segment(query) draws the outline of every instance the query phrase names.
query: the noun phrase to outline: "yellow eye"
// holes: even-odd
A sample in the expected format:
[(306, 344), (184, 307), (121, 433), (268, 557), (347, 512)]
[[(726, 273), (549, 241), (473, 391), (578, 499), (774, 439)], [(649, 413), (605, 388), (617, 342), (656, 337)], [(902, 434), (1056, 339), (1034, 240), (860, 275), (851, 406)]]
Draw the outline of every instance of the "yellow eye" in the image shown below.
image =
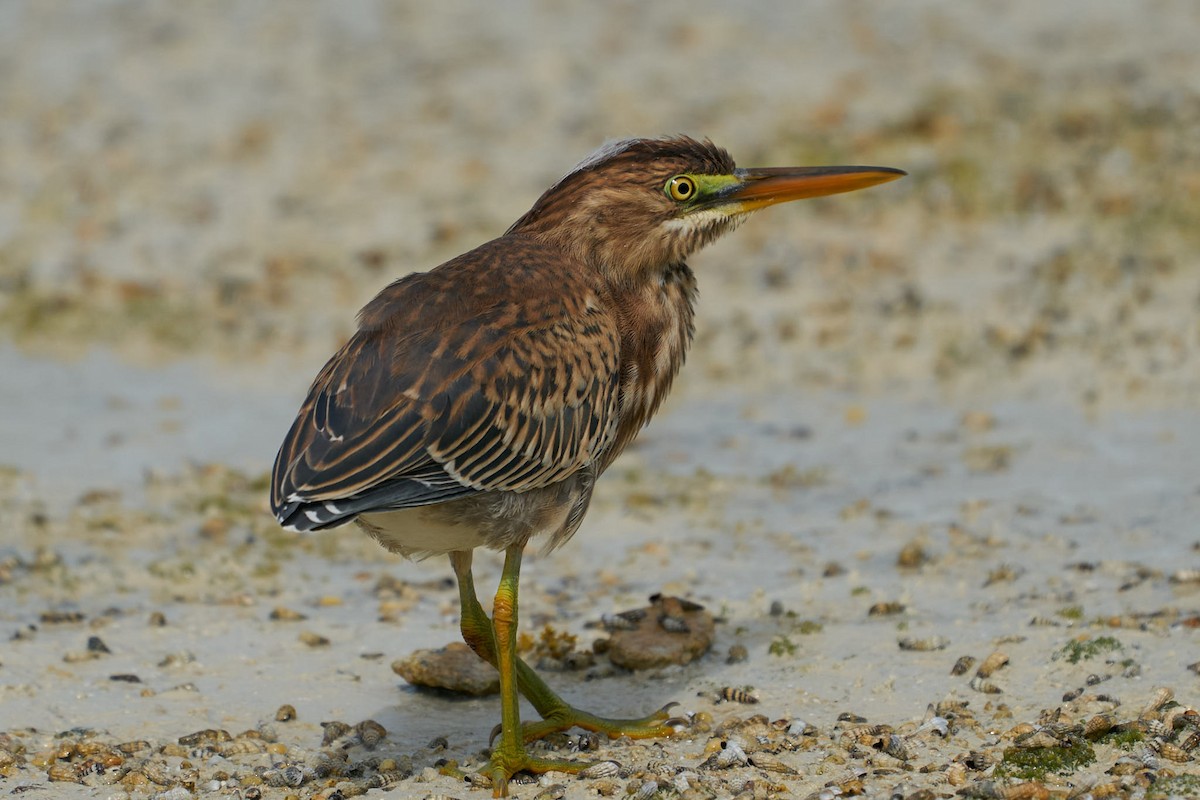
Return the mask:
[(695, 196), (697, 189), (696, 183), (691, 177), (684, 175), (679, 175), (670, 179), (665, 186), (665, 190), (669, 197), (676, 201), (683, 202), (689, 201)]

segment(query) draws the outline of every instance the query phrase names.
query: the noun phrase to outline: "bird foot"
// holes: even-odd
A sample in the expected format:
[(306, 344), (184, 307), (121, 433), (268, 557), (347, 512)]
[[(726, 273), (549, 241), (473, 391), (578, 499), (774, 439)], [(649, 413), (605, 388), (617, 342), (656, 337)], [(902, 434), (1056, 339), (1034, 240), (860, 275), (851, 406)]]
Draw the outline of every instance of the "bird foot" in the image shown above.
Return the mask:
[[(549, 711), (541, 721), (522, 723), (522, 737), (525, 742), (535, 741), (557, 732), (568, 730), (575, 727), (605, 735), (612, 739), (627, 737), (633, 739), (661, 738), (670, 737), (689, 725), (687, 720), (680, 717), (671, 717), (670, 712), (677, 703), (671, 702), (646, 717), (631, 719), (616, 719), (600, 717), (573, 707), (565, 703)], [(493, 731), (493, 737), (498, 731)]]
[(554, 771), (572, 774), (576, 774), (592, 766), (592, 762), (544, 759), (531, 757), (523, 748), (507, 749), (501, 745), (493, 750), (488, 764), (480, 771), (480, 775), (490, 779), (493, 791), (493, 798), (508, 797), (508, 782), (511, 777), (519, 772), (527, 772), (538, 774)]

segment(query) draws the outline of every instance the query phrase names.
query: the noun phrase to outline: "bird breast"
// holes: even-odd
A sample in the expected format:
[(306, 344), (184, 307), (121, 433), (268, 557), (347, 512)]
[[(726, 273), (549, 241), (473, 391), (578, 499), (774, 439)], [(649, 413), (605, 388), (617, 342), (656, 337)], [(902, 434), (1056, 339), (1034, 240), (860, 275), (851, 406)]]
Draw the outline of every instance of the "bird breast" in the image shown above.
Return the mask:
[(696, 288), (694, 275), (684, 263), (665, 268), (659, 280), (625, 292), (616, 299), (616, 307), (621, 318), (622, 344), (619, 402), (620, 418), (615, 442), (603, 462), (604, 468), (625, 448), (658, 409), (683, 363), (694, 332), (693, 311)]

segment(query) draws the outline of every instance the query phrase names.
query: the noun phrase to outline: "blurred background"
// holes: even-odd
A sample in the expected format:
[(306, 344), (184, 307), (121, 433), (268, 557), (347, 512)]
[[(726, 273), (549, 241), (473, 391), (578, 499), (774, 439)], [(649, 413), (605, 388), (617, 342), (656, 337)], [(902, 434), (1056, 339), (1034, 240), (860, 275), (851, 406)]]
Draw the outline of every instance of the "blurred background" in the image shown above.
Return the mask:
[[(312, 376), (354, 329), (356, 311), (387, 283), (500, 235), (555, 180), (607, 139), (680, 133), (713, 138), (745, 166), (872, 164), (907, 169), (908, 178), (868, 191), (770, 209), (692, 259), (701, 289), (695, 346), (663, 412), (601, 481), (581, 535), (553, 555), (532, 557), (521, 582), (525, 631), (552, 624), (589, 652), (600, 614), (641, 607), (652, 592), (690, 597), (725, 619), (709, 657), (687, 669), (585, 684), (583, 671), (553, 677), (601, 712), (629, 715), (674, 699), (721, 717), (740, 712), (710, 703), (720, 686), (758, 686), (769, 718), (801, 715), (827, 738), (795, 757), (812, 778), (790, 779), (795, 797), (822, 790), (839, 755), (838, 712), (914, 727), (931, 702), (971, 689), (949, 670), (957, 656), (1006, 648), (1005, 692), (994, 704), (952, 747), (997, 747), (991, 732), (1046, 716), (1099, 672), (1134, 714), (1154, 686), (1195, 686), (1196, 524), (1200, 506), (1200, 4), (1179, 0), (982, 1), (518, 2), (0, 0), (0, 638), (2, 750), (58, 748), (51, 732), (82, 728), (173, 745), (192, 730), (255, 727), (292, 703), (300, 718), (275, 732), (293, 754), (317, 749), (321, 720), (378, 720), (392, 733), (390, 755), (448, 736), (447, 758), (472, 758), (496, 717), (492, 699), (456, 702), (403, 688), (390, 660), (458, 639), (457, 602), (445, 560), (405, 563), (350, 530), (303, 538), (282, 533), (267, 511), (266, 474)], [(902, 777), (944, 793), (942, 769), (968, 755), (931, 744)], [(1065, 663), (1063, 646), (1094, 634), (1116, 639), (1122, 663)], [(475, 562), (481, 594), (495, 584), (497, 560), (482, 553)], [(30, 782), (61, 760), (51, 752), (17, 766)], [(868, 795), (895, 795), (890, 769), (873, 770)], [(899, 635), (947, 645), (943, 651), (898, 651)], [(667, 758), (691, 764), (696, 746), (667, 742)], [(1105, 746), (1095, 780), (1125, 752)], [(418, 770), (440, 756), (427, 748), (416, 754)]]
[(89, 481), (138, 480), (141, 468), (219, 458), (264, 471), (310, 378), (354, 326), (354, 313), (384, 284), (500, 234), (549, 184), (606, 139), (682, 132), (713, 139), (745, 166), (840, 163), (883, 164), (907, 169), (912, 177), (879, 190), (774, 211), (694, 258), (702, 293), (697, 344), (672, 403), (734, 383), (800, 392), (822, 387), (931, 397), (1043, 397), (1088, 407), (1194, 406), (1200, 396), (1200, 272), (1195, 254), (1200, 228), (1200, 9), (1188, 2), (911, 2), (613, 3), (515, 2), (483, 9), (472, 3), (308, 2), (164, 3), (103, 0), (46, 3), (5, 0), (0, 7), (0, 363), (3, 372), (0, 462), (80, 488)]

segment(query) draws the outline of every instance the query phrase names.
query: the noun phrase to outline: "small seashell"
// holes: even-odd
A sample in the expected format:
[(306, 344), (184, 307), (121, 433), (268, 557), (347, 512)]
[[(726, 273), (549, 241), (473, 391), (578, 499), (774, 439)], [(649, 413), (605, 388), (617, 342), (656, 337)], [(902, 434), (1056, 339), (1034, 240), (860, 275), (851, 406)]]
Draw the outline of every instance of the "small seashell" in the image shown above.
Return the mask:
[(697, 773), (686, 770), (675, 775), (671, 782), (671, 787), (676, 793), (681, 795), (688, 791), (694, 783), (699, 783), (699, 777)]
[(722, 749), (713, 756), (714, 766), (719, 769), (727, 768), (737, 764), (745, 764), (747, 761), (747, 757), (742, 747), (732, 740), (728, 740), (721, 743)]
[(304, 631), (299, 634), (298, 638), (300, 642), (310, 647), (324, 647), (330, 645), (331, 642), (329, 638), (311, 631)]
[(718, 702), (733, 702), (743, 704), (758, 704), (759, 698), (747, 690), (735, 687), (726, 686), (719, 690), (717, 698)]
[(1152, 738), (1160, 738), (1169, 736), (1171, 732), (1164, 723), (1157, 719), (1151, 718), (1141, 718), (1131, 723), (1131, 726), (1140, 730), (1148, 736)]
[(968, 715), (966, 710), (970, 702), (969, 700), (962, 700), (952, 697), (948, 697), (932, 706), (932, 710), (935, 715), (949, 718), (953, 718), (964, 715)]
[(320, 751), (309, 758), (309, 766), (316, 778), (321, 779), (331, 776), (338, 776), (344, 774), (348, 766), (345, 752), (331, 753), (324, 751)]
[(799, 736), (804, 734), (810, 727), (806, 721), (802, 719), (796, 719), (791, 721), (786, 731), (789, 736)]
[(533, 800), (561, 800), (566, 796), (567, 787), (563, 784), (556, 783), (546, 787), (534, 796)]
[(235, 755), (254, 754), (267, 752), (268, 744), (262, 740), (248, 737), (240, 737), (230, 742), (220, 744), (215, 748), (217, 753), (225, 757)]
[(280, 706), (275, 715), (274, 719), (278, 722), (289, 722), (295, 720), (297, 717), (297, 713), (295, 707), (290, 704), (285, 704)]
[(1054, 735), (1049, 731), (1043, 728), (1025, 733), (1015, 738), (1013, 742), (1014, 746), (1021, 749), (1044, 748), (1056, 748), (1062, 745), (1060, 738)]
[(950, 672), (951, 676), (960, 676), (965, 674), (976, 663), (976, 657), (969, 655), (963, 655), (957, 659)]
[(1006, 785), (993, 780), (977, 782), (957, 792), (962, 796), (984, 800), (1047, 800), (1050, 796), (1048, 789), (1042, 784), (1035, 781)]
[(1101, 800), (1123, 791), (1124, 787), (1121, 781), (1117, 780), (1110, 780), (1096, 783), (1089, 787), (1083, 792), (1077, 793), (1089, 795), (1096, 800)]
[(948, 736), (950, 732), (950, 727), (949, 720), (943, 717), (935, 715), (923, 723), (912, 735), (916, 735), (927, 731), (931, 731), (942, 737)]
[(883, 724), (858, 725), (848, 728), (842, 732), (841, 737), (844, 744), (852, 745), (856, 744), (874, 748), (880, 747), (884, 737), (891, 735), (894, 729), (890, 726)]
[(996, 684), (977, 675), (970, 680), (968, 685), (975, 691), (987, 694), (1000, 694), (1003, 690)]
[(154, 795), (152, 800), (190, 800), (193, 796), (192, 792), (184, 786), (177, 786)]
[(1001, 787), (998, 794), (1002, 800), (1047, 800), (1050, 796), (1049, 790), (1044, 784), (1033, 781)]
[(656, 780), (645, 780), (633, 793), (627, 795), (634, 800), (649, 800), (657, 795), (660, 788)]
[(964, 785), (966, 782), (967, 769), (965, 765), (960, 762), (956, 762), (949, 765), (945, 772), (946, 781), (952, 786), (958, 787)]
[(1152, 770), (1159, 770), (1159, 763), (1157, 754), (1147, 744), (1143, 743), (1132, 752), (1132, 756), (1139, 761), (1145, 767)]
[(1192, 568), (1185, 568), (1176, 571), (1169, 576), (1169, 581), (1173, 583), (1193, 583), (1200, 582), (1200, 569)]
[(211, 745), (221, 742), (226, 742), (231, 741), (233, 737), (226, 730), (204, 729), (191, 734), (179, 737), (178, 744), (187, 747)]
[(606, 614), (602, 615), (601, 620), (602, 625), (607, 629), (611, 631), (620, 630), (632, 630), (638, 627), (639, 622), (646, 617), (647, 613), (645, 609), (634, 609), (614, 614)]
[(880, 616), (893, 615), (902, 613), (906, 610), (906, 606), (902, 603), (894, 601), (882, 601), (872, 605), (868, 610), (868, 616)]
[(304, 614), (285, 607), (279, 606), (272, 610), (269, 615), (269, 619), (273, 621), (302, 621), (308, 619)]
[(68, 762), (56, 761), (48, 766), (46, 772), (48, 779), (52, 782), (65, 782), (82, 783), (82, 778), (76, 766)]
[(1163, 758), (1176, 763), (1184, 763), (1192, 761), (1192, 757), (1187, 750), (1170, 742), (1161, 742), (1157, 744), (1158, 754)]
[(943, 650), (951, 643), (949, 639), (942, 636), (935, 635), (928, 637), (921, 638), (913, 637), (903, 637), (898, 640), (898, 645), (900, 649), (908, 651), (917, 651), (921, 652)]
[(903, 737), (895, 734), (890, 734), (883, 741), (882, 751), (888, 755), (901, 761), (907, 761), (911, 758), (911, 754)]
[(144, 776), (151, 782), (161, 786), (168, 786), (177, 781), (175, 776), (162, 764), (155, 761), (146, 761), (138, 766), (137, 771)]
[(372, 750), (386, 737), (387, 733), (386, 729), (380, 724), (373, 720), (369, 719), (361, 722), (355, 727), (355, 732), (361, 742), (368, 750)]
[(291, 764), (284, 767), (279, 771), (283, 779), (283, 785), (294, 788), (300, 786), (304, 783), (311, 777), (301, 766), (295, 764)]
[(350, 725), (339, 721), (328, 721), (320, 723), (324, 731), (322, 742), (322, 746), (327, 746), (331, 744), (335, 741), (351, 733), (353, 729)]
[(1084, 724), (1083, 732), (1085, 737), (1091, 739), (1097, 738), (1112, 729), (1116, 724), (1116, 720), (1113, 715), (1106, 713), (1102, 713), (1089, 718)]
[(996, 759), (989, 753), (985, 751), (977, 750), (975, 751), (970, 751), (962, 761), (968, 768), (974, 771), (982, 771), (986, 770), (994, 764)]
[(578, 773), (580, 778), (586, 779), (607, 778), (613, 778), (619, 775), (621, 768), (619, 763), (614, 761), (608, 760), (595, 763), (585, 768)]
[(1200, 715), (1194, 709), (1184, 706), (1177, 705), (1165, 712), (1162, 716), (1162, 721), (1167, 728), (1173, 731), (1183, 725), (1187, 724), (1193, 727), (1200, 727)]
[(366, 781), (366, 788), (371, 789), (378, 788), (386, 790), (394, 786), (411, 775), (411, 771), (396, 769), (392, 770), (382, 770), (374, 775)]
[(1154, 691), (1150, 699), (1140, 715), (1144, 717), (1155, 713), (1174, 698), (1174, 693), (1172, 689), (1164, 687), (1158, 687)]
[(976, 676), (982, 678), (987, 678), (1004, 666), (1009, 663), (1009, 657), (1004, 653), (1000, 651), (995, 651), (982, 661), (976, 671)]
[(751, 766), (767, 772), (789, 775), (799, 775), (798, 771), (771, 754), (763, 752), (757, 752), (752, 755), (747, 757), (747, 763)]

